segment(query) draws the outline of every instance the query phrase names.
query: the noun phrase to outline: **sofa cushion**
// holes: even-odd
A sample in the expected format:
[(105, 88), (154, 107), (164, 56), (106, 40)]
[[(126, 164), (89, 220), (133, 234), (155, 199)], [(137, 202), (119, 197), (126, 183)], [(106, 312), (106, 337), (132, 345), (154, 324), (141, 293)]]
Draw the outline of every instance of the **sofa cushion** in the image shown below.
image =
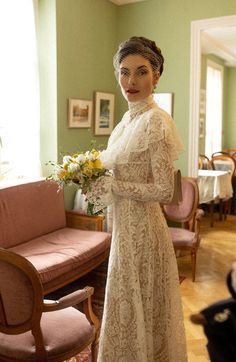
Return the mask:
[(43, 284), (47, 283), (52, 280), (79, 267), (87, 263), (94, 258), (109, 249), (111, 236), (109, 233), (68, 228), (64, 228), (45, 235), (9, 249), (27, 258), (35, 267), (39, 273)]
[(0, 189), (0, 247), (8, 248), (41, 236), (52, 231), (62, 228), (66, 226), (66, 219), (64, 207), (64, 198), (63, 191), (58, 192), (58, 185), (52, 181), (38, 181)]

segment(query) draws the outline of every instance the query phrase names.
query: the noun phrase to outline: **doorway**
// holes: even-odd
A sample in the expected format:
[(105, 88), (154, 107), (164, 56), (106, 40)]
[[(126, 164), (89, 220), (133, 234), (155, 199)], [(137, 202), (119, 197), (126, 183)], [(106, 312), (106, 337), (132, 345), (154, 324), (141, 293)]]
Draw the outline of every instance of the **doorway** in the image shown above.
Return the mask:
[(200, 89), (201, 61), (201, 34), (204, 30), (214, 28), (227, 28), (236, 26), (236, 15), (231, 15), (233, 16), (228, 16), (216, 18), (198, 20), (191, 23), (191, 48), (190, 71), (190, 110), (189, 135), (188, 170), (188, 175), (193, 177), (197, 177), (198, 163), (198, 153), (199, 131), (199, 111)]

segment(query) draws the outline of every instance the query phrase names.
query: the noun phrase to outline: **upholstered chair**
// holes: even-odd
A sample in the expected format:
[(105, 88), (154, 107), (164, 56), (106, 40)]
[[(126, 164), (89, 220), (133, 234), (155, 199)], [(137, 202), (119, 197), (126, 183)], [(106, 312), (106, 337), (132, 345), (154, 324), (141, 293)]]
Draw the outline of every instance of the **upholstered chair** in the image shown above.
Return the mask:
[[(31, 263), (23, 257), (5, 249), (0, 249), (0, 362), (52, 361), (57, 362), (63, 361), (76, 355), (90, 345), (92, 350), (93, 361), (96, 360), (96, 349), (98, 325), (91, 308), (91, 297), (94, 288), (88, 287), (70, 294), (56, 301), (47, 301), (43, 299), (43, 291), (42, 284), (37, 271)], [(77, 305), (82, 302), (85, 304), (85, 309), (87, 316), (72, 306)]]
[(200, 242), (199, 225), (199, 220), (203, 214), (202, 210), (198, 209), (199, 199), (199, 193), (198, 189), (197, 180), (193, 178), (187, 177), (182, 177), (181, 181), (182, 193), (182, 201), (175, 205), (164, 205), (163, 209), (166, 220), (172, 222), (178, 225), (174, 226), (169, 226), (171, 236), (176, 255), (177, 255), (179, 251), (181, 256), (181, 251), (186, 251), (190, 252), (191, 256), (192, 268), (192, 280), (195, 281), (197, 252), (199, 247)]
[(200, 154), (199, 155), (199, 166), (198, 164), (199, 169), (212, 169), (212, 166), (208, 157), (204, 155)]
[[(214, 170), (219, 170), (228, 171), (230, 175), (231, 179), (231, 183), (235, 174), (236, 166), (236, 162), (234, 158), (228, 154), (224, 152), (220, 153), (216, 153), (211, 159), (210, 162)], [(229, 214), (231, 210), (232, 197), (227, 199), (221, 200), (217, 203), (219, 203), (219, 218), (221, 221), (223, 217), (225, 221), (228, 213)], [(227, 165), (227, 169), (225, 168), (224, 163)], [(214, 205), (211, 206), (214, 207)]]

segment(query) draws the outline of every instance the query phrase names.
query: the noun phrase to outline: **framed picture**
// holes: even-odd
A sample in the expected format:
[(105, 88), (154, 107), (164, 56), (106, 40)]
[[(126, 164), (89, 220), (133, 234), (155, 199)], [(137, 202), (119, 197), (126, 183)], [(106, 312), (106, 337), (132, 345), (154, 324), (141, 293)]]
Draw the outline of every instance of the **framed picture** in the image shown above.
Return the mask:
[(205, 117), (204, 115), (200, 115), (199, 122), (199, 138), (204, 138), (205, 134)]
[(68, 127), (71, 128), (90, 128), (92, 124), (92, 101), (88, 100), (78, 99), (69, 99), (68, 106)]
[(160, 108), (161, 108), (171, 115), (173, 118), (173, 93), (154, 93), (154, 99)]
[(110, 93), (96, 92), (95, 95), (95, 135), (110, 135), (112, 130), (113, 130), (114, 124), (114, 107), (115, 95)]
[(200, 96), (199, 109), (199, 113), (205, 115), (206, 111), (206, 90), (204, 89), (200, 89)]

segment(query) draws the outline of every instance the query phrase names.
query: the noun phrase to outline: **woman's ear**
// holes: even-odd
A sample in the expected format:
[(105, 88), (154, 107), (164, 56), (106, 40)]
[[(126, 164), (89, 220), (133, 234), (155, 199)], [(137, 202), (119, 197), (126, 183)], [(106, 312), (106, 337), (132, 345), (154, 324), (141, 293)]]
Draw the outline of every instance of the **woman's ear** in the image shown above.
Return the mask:
[(156, 87), (160, 78), (160, 72), (158, 71), (154, 73), (153, 81), (154, 89)]

